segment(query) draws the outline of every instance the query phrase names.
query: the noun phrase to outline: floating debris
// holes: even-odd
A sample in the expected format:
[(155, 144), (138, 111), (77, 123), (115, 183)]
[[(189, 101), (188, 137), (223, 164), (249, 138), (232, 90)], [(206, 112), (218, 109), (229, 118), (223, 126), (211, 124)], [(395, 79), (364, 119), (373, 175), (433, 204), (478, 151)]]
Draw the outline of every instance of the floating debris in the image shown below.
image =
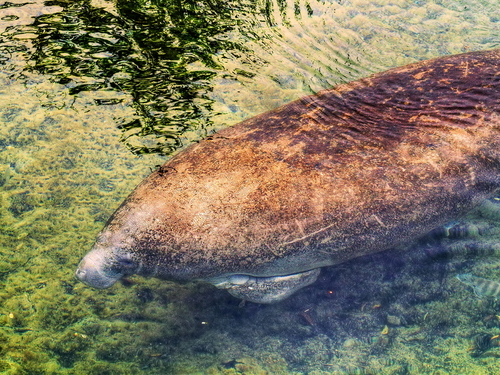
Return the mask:
[(382, 335), (386, 335), (389, 334), (389, 328), (386, 324), (381, 332)]
[(310, 314), (310, 310), (312, 309), (307, 309), (305, 310), (299, 314), (308, 325), (313, 326), (315, 325), (314, 321)]
[(461, 274), (456, 276), (460, 281), (467, 285), (472, 287), (475, 294), (479, 297), (491, 297), (498, 298), (500, 295), (500, 283), (490, 280), (479, 277), (474, 276), (471, 274)]
[(491, 334), (487, 333), (481, 333), (474, 336), (472, 340), (472, 347), (468, 350), (472, 357), (479, 357), (491, 348), (499, 346), (499, 342), (498, 340), (499, 336), (497, 335), (492, 336)]

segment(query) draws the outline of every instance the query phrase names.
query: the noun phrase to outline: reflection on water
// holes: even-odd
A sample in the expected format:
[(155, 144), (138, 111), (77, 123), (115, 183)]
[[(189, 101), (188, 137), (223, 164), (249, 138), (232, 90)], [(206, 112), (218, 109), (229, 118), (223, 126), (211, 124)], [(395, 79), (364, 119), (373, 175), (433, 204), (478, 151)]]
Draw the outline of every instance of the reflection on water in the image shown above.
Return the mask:
[[(486, 20), (489, 34), (471, 40), (470, 29), (479, 18), (470, 8), (452, 3), (449, 7), (431, 4), (425, 7), (413, 2), (386, 3), (265, 1), (246, 2), (184, 1), (180, 2), (120, 1), (116, 3), (79, 1), (69, 3), (54, 1), (48, 7), (7, 4), (3, 10), (6, 29), (2, 48), (7, 54), (24, 50), (31, 70), (41, 74), (50, 74), (53, 80), (65, 85), (71, 96), (83, 91), (112, 91), (130, 94), (136, 117), (118, 120), (123, 140), (133, 152), (169, 154), (184, 144), (232, 122), (260, 111), (241, 102), (247, 100), (248, 90), (262, 96), (251, 100), (260, 108), (271, 108), (305, 93), (310, 93), (414, 60), (493, 46), (499, 39), (490, 33), (498, 28), (494, 19)], [(118, 98), (96, 99), (96, 103), (104, 105), (116, 102)], [(237, 84), (248, 86), (246, 90), (236, 89)], [(286, 96), (282, 94), (283, 89), (291, 91)], [(236, 112), (241, 116), (227, 116)]]
[[(229, 10), (221, 4), (184, 1), (152, 5), (149, 1), (119, 2), (111, 9), (82, 2), (62, 3), (63, 11), (38, 17), (35, 23), (38, 35), (34, 41), (35, 52), (30, 56), (30, 68), (41, 74), (50, 74), (57, 82), (67, 85), (70, 95), (75, 95), (82, 91), (101, 91), (106, 90), (126, 93), (132, 97), (137, 116), (133, 119), (122, 119), (119, 128), (123, 130), (123, 139), (136, 154), (153, 152), (168, 154), (182, 145), (181, 136), (186, 130), (203, 128), (210, 124), (211, 101), (205, 93), (210, 90), (210, 80), (219, 66), (212, 56), (220, 49), (234, 48), (232, 43), (217, 36), (234, 26)], [(98, 105), (115, 104), (118, 99), (95, 100)], [(203, 69), (188, 69), (189, 65), (199, 61)]]
[(74, 268), (110, 215), (132, 188), (167, 154), (211, 132), (309, 93), (416, 60), (500, 46), (500, 11), (494, 2), (471, 1), (355, 0), (330, 1), (115, 1), (15, 1), (0, 3), (0, 372), (11, 374), (342, 374), (346, 373), (397, 374), (491, 374), (499, 372), (495, 340), (499, 327), (497, 301), (478, 299), (454, 277), (465, 272), (498, 282), (495, 230), (480, 231), (473, 228), (495, 228), (500, 219), (498, 202), (491, 201), (458, 227), (454, 224), (409, 253), (378, 254), (324, 270), (319, 282), (279, 305), (263, 306), (248, 303), (244, 306), (222, 291), (200, 284), (183, 285), (137, 278), (105, 291), (92, 290), (73, 279)]

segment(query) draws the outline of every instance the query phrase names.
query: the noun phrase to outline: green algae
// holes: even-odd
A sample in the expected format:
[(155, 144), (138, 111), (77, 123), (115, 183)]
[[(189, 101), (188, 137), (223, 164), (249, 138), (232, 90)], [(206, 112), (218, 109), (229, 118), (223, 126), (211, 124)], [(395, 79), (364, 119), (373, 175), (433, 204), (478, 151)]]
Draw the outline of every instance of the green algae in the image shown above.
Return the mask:
[[(4, 374), (424, 374), (498, 374), (500, 349), (494, 345), (472, 357), (478, 335), (498, 335), (500, 327), (498, 302), (478, 299), (455, 279), (455, 273), (470, 272), (498, 281), (496, 256), (472, 257), (468, 249), (472, 237), (477, 244), (499, 240), (495, 234), (482, 236), (475, 231), (467, 239), (440, 238), (413, 246), (411, 251), (387, 252), (326, 269), (317, 283), (274, 306), (245, 305), (209, 285), (183, 284), (133, 278), (108, 290), (93, 290), (77, 282), (72, 275), (80, 258), (90, 247), (98, 231), (127, 194), (163, 159), (153, 155), (135, 157), (119, 142), (123, 134), (116, 126), (141, 118), (132, 90), (112, 90), (88, 77), (65, 76), (68, 66), (61, 63), (58, 77), (52, 69), (41, 72), (22, 70), (32, 61), (54, 69), (54, 60), (31, 55), (37, 28), (25, 26), (13, 32), (16, 38), (0, 49), (5, 67), (0, 77), (0, 370)], [(418, 59), (498, 46), (498, 9), (485, 9), (483, 2), (467, 2), (468, 9), (456, 2), (370, 1), (346, 2), (312, 2), (298, 10), (284, 2), (270, 3), (272, 29), (265, 23), (248, 38), (247, 31), (225, 30), (225, 36), (255, 52), (251, 55), (223, 49), (215, 58), (213, 86), (204, 93), (214, 115), (206, 131), (217, 129), (310, 92)], [(465, 222), (474, 224), (478, 219), (498, 224), (500, 206), (494, 200), (477, 209)], [(11, 25), (29, 25), (29, 13), (37, 4), (8, 9), (19, 16)], [(61, 16), (62, 4), (45, 10), (45, 28)], [(207, 69), (206, 61), (200, 57), (185, 69)], [(95, 2), (91, 5), (110, 13), (117, 12), (111, 4)], [(183, 134), (184, 140), (195, 139), (205, 133), (195, 125), (190, 136)], [(427, 256), (428, 246), (442, 246), (437, 258)], [(106, 65), (91, 60), (84, 72)], [(91, 54), (103, 52), (86, 39)], [(151, 6), (147, 17), (157, 17), (157, 8)], [(156, 81), (141, 82), (143, 92)], [(151, 144), (137, 137), (137, 147)], [(75, 91), (73, 82), (87, 86)], [(323, 51), (313, 47), (318, 43), (325, 47)], [(128, 76), (113, 76), (119, 82)], [(331, 64), (332, 55), (339, 63)]]

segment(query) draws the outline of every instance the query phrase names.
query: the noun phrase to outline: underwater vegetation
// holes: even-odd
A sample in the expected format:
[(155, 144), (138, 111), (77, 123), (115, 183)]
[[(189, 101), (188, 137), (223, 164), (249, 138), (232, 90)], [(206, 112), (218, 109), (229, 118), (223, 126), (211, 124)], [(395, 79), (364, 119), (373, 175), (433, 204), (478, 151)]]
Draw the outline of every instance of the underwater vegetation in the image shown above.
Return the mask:
[(499, 305), (495, 298), (479, 298), (455, 276), (467, 273), (493, 281), (498, 280), (498, 247), (499, 202), (492, 199), (465, 218), (411, 245), (412, 251), (391, 250), (326, 269), (317, 282), (282, 303), (269, 306), (245, 303), (209, 285), (196, 283), (180, 284), (133, 277), (108, 290), (95, 291), (74, 280), (74, 269), (120, 201), (163, 159), (154, 153), (165, 154), (212, 131), (317, 90), (420, 59), (499, 46), (500, 11), (494, 2), (421, 2), (399, 0), (303, 2), (263, 1), (257, 4), (242, 2), (187, 2), (191, 8), (179, 9), (179, 2), (57, 1), (7, 2), (1, 6), (0, 84), (0, 373), (11, 374), (373, 374), (494, 374), (500, 372), (498, 359)]

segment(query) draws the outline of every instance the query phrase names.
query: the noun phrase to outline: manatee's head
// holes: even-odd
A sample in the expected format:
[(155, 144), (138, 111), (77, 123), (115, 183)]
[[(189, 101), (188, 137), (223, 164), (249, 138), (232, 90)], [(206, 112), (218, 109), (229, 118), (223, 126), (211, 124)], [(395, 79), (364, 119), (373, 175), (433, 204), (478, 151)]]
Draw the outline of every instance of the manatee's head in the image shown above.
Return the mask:
[(137, 198), (137, 193), (127, 199), (115, 212), (97, 238), (92, 248), (83, 258), (79, 264), (76, 273), (77, 279), (92, 287), (102, 289), (110, 287), (121, 278), (135, 274), (148, 277), (158, 277), (163, 279), (176, 280), (192, 279), (196, 277), (189, 275), (182, 277), (193, 268), (188, 265), (178, 265), (172, 256), (174, 249), (169, 240), (169, 228), (165, 228), (164, 220), (160, 220), (164, 214), (159, 199), (149, 201), (150, 196), (143, 193), (141, 198)]
[[(217, 157), (201, 156), (213, 154), (214, 150), (204, 150), (196, 145), (144, 180), (115, 212), (97, 239), (92, 250), (82, 259), (75, 276), (87, 285), (97, 288), (108, 288), (122, 277), (133, 274), (173, 281), (205, 281), (227, 290), (237, 297), (260, 303), (276, 302), (314, 281), (319, 273), (309, 271), (330, 263), (330, 256), (318, 252), (322, 257), (314, 257), (308, 245), (301, 242), (305, 229), (296, 219), (296, 209), (304, 215), (302, 206), (283, 213), (288, 205), (284, 198), (298, 193), (282, 192), (282, 184), (273, 183), (276, 174), (269, 172), (262, 180), (259, 176), (249, 179), (257, 162), (247, 160), (243, 169), (237, 158), (240, 153), (253, 155), (253, 147), (247, 152), (236, 152), (235, 157), (227, 157), (226, 152), (216, 151)], [(202, 143), (208, 147), (213, 143)], [(265, 171), (269, 168), (258, 167)]]
[[(168, 236), (164, 228), (162, 197), (155, 194), (153, 189), (147, 185), (142, 184), (131, 194), (113, 214), (97, 237), (92, 249), (85, 255), (79, 264), (76, 273), (77, 279), (92, 287), (102, 289), (110, 287), (123, 277), (135, 274), (146, 276), (154, 276), (166, 278), (170, 278), (168, 265), (164, 267), (159, 267), (163, 262), (162, 253), (168, 254), (169, 243), (163, 239)], [(162, 275), (158, 275), (158, 271), (164, 271)], [(170, 201), (166, 199), (165, 204)]]
[(113, 251), (111, 252), (99, 247), (94, 247), (81, 261), (76, 271), (76, 276), (79, 280), (88, 285), (95, 288), (102, 289), (110, 287), (123, 276), (130, 275), (136, 272), (137, 268), (137, 264), (130, 253), (126, 252)]
[(136, 253), (131, 250), (130, 244), (125, 233), (106, 227), (98, 236), (95, 243), (92, 248), (84, 257), (80, 262), (76, 271), (76, 277), (81, 281), (89, 286), (101, 289), (108, 288), (121, 278), (125, 276), (135, 274), (141, 266), (141, 262), (138, 258)]

